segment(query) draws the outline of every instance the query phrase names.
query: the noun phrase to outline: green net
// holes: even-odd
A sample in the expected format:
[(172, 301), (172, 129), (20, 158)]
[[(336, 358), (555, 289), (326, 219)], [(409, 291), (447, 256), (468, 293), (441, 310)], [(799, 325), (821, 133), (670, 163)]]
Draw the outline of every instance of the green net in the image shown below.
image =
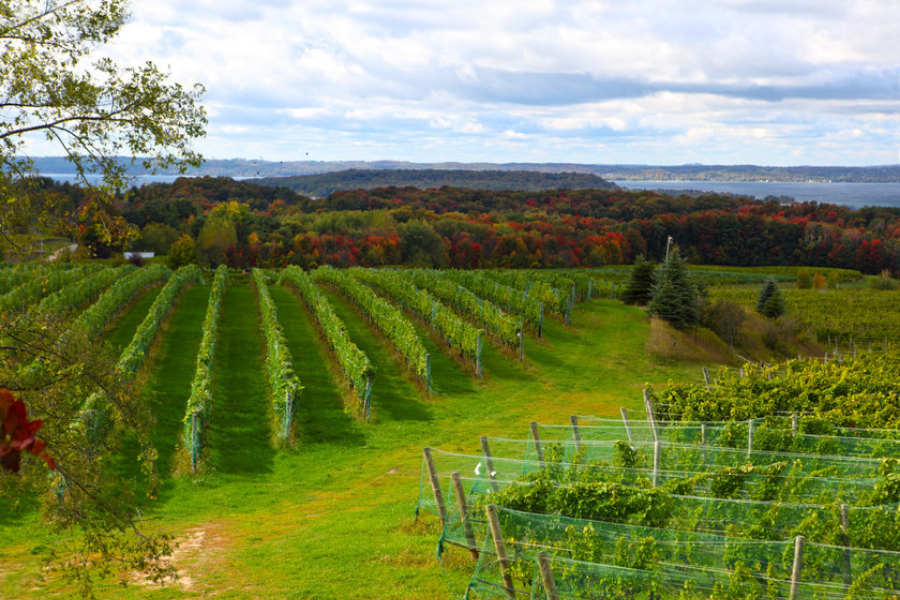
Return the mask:
[[(900, 580), (900, 553), (815, 543), (796, 539), (769, 541), (750, 540), (692, 531), (682, 531), (568, 518), (557, 515), (535, 514), (496, 507), (496, 515), (502, 543), (497, 545), (483, 511), (478, 524), (486, 531), (466, 598), (512, 597), (545, 598), (548, 585), (562, 598), (761, 598), (789, 598), (792, 579), (796, 579), (797, 598), (888, 598), (896, 594)], [(543, 559), (545, 574), (538, 566)], [(471, 520), (479, 521), (477, 510)]]

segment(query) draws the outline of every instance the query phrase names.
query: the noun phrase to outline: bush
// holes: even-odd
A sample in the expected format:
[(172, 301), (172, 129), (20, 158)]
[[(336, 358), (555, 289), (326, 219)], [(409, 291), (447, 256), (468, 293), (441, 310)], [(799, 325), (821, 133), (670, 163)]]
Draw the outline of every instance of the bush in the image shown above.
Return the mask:
[(875, 290), (894, 290), (898, 288), (898, 282), (892, 279), (888, 270), (884, 270), (880, 275), (868, 278), (868, 288)]
[(804, 268), (798, 270), (797, 274), (797, 278), (796, 285), (798, 289), (810, 289), (813, 283), (812, 278), (812, 272), (808, 269)]
[(747, 320), (747, 315), (742, 306), (732, 301), (726, 300), (717, 300), (706, 308), (702, 324), (715, 332), (721, 339), (733, 347), (743, 324)]

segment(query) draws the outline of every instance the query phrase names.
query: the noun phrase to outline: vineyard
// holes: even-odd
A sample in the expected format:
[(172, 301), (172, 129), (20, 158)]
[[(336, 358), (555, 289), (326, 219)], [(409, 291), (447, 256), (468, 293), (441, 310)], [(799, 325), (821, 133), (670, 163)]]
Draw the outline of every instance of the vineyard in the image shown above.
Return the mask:
[[(90, 266), (0, 268), (0, 314), (11, 321), (23, 314), (52, 315), (113, 351), (117, 372), (134, 381), (153, 418), (152, 438), (161, 480), (158, 496), (140, 501), (150, 524), (201, 547), (177, 556), (183, 577), (160, 588), (118, 587), (115, 578), (100, 578), (98, 597), (197, 597), (448, 598), (886, 598), (897, 593), (900, 540), (900, 451), (896, 316), (895, 294), (854, 290), (784, 290), (789, 308), (823, 338), (823, 351), (839, 337), (843, 354), (710, 371), (700, 383), (700, 364), (656, 360), (644, 350), (649, 328), (644, 311), (615, 301), (625, 277), (611, 269), (580, 271), (456, 271), (329, 268), (240, 271)], [(0, 598), (67, 597), (71, 584), (41, 566), (55, 544), (36, 504), (15, 503), (0, 494), (0, 508), (11, 516), (0, 520)], [(101, 390), (88, 392), (75, 427), (100, 447), (116, 449), (117, 424)], [(716, 294), (750, 304), (762, 273), (710, 271)], [(134, 472), (126, 457), (107, 465), (125, 477)], [(22, 383), (40, 373), (41, 364), (21, 364)], [(431, 560), (436, 541), (442, 562)]]

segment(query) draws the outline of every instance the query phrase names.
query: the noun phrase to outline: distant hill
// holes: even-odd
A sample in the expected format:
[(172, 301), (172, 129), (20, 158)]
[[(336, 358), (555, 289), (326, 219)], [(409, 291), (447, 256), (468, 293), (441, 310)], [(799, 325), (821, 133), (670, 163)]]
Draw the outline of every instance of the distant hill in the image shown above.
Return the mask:
[[(453, 162), (431, 163), (415, 163), (404, 161), (271, 161), (238, 158), (234, 159), (209, 159), (198, 169), (190, 169), (185, 175), (198, 176), (231, 177), (236, 179), (294, 177), (352, 170), (395, 171), (422, 171), (521, 172), (594, 175), (607, 180), (641, 180), (660, 181), (683, 180), (707, 181), (840, 182), (873, 183), (900, 182), (900, 165), (888, 165), (863, 167), (819, 166), (776, 167), (752, 165), (702, 165), (696, 164), (669, 166), (563, 163), (465, 163)], [(34, 157), (35, 166), (45, 174), (64, 174), (73, 172), (71, 165), (60, 157)], [(143, 175), (147, 173), (138, 165), (128, 167), (132, 175)], [(175, 175), (175, 172), (161, 172), (166, 175)]]
[(309, 196), (324, 197), (338, 190), (371, 189), (391, 186), (398, 187), (415, 187), (421, 189), (438, 189), (446, 186), (457, 188), (486, 190), (539, 191), (562, 189), (616, 189), (615, 185), (593, 174), (581, 173), (553, 173), (526, 171), (406, 169), (351, 169), (330, 173), (292, 177), (262, 178), (250, 181), (272, 187), (284, 187)]

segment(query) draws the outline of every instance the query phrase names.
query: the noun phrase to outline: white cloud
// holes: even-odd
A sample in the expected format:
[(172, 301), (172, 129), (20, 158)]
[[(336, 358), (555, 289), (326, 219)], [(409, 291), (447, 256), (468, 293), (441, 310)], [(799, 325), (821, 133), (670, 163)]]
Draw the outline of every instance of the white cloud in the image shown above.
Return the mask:
[[(629, 2), (586, 0), (236, 0), (229, 2), (157, 0), (134, 3), (135, 17), (108, 51), (128, 65), (153, 60), (184, 84), (200, 81), (208, 87), (209, 136), (197, 146), (211, 156), (228, 157), (256, 147), (265, 158), (294, 159), (311, 151), (316, 159), (385, 158), (512, 161), (539, 156), (551, 161), (674, 163), (672, 148), (703, 162), (795, 161), (799, 149), (805, 162), (843, 160), (850, 164), (876, 162), (884, 157), (884, 143), (900, 134), (900, 36), (896, 35), (900, 3), (883, 0), (713, 0), (698, 6), (693, 0), (633, 0)], [(853, 132), (853, 154), (836, 155), (833, 145), (840, 132)]]

